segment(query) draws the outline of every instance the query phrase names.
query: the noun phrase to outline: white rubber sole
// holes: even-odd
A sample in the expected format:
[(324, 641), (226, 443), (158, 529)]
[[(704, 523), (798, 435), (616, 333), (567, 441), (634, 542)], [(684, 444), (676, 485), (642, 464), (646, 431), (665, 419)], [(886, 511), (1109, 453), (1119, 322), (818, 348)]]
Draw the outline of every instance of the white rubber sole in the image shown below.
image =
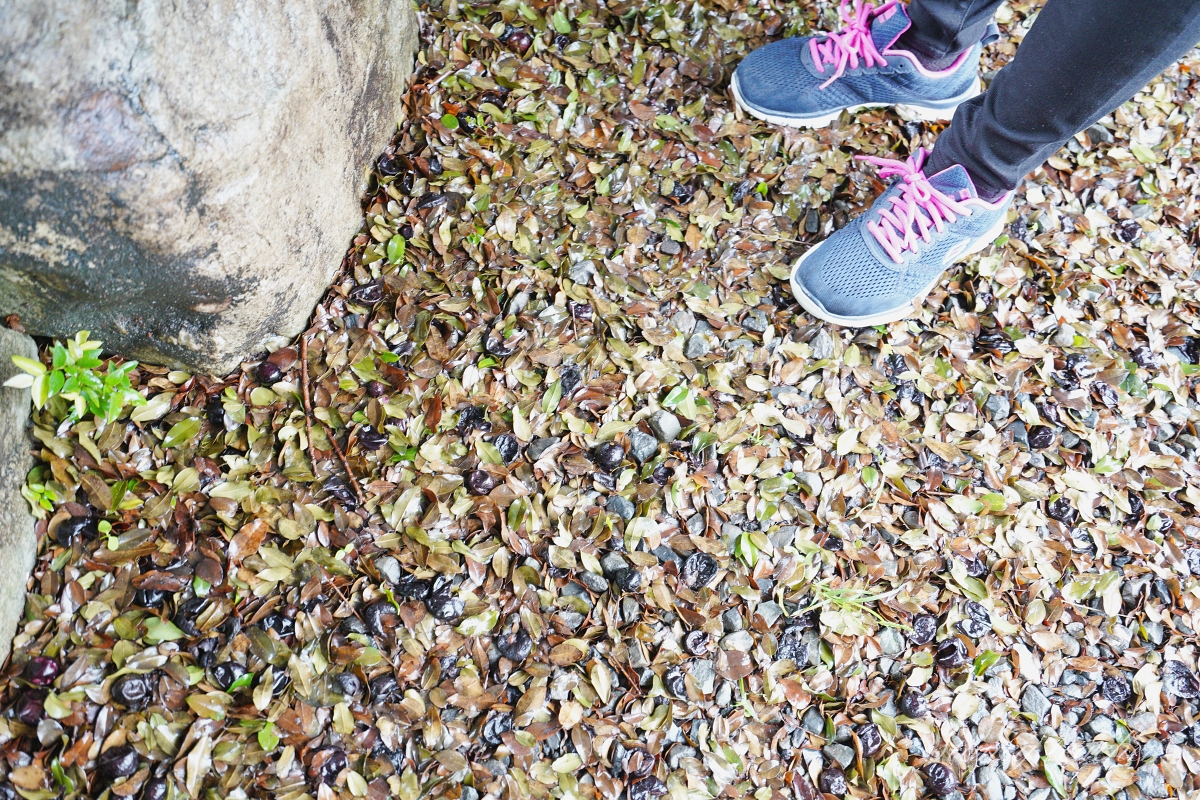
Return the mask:
[[(907, 318), (919, 311), (927, 295), (941, 282), (944, 272), (939, 274), (930, 284), (922, 289), (909, 305), (871, 315), (859, 316), (843, 316), (832, 314), (824, 310), (821, 305), (808, 296), (796, 279), (800, 267), (807, 258), (818, 250), (824, 242), (803, 254), (792, 269), (790, 283), (793, 295), (802, 307), (811, 315), (824, 321), (844, 327), (859, 328), (887, 324)], [(979, 239), (976, 244), (956, 257), (953, 263), (959, 263), (967, 257), (984, 249), (1001, 235), (1007, 223), (1007, 214), (1002, 214), (994, 226)]]
[[(877, 103), (848, 106), (823, 114), (808, 116), (774, 114), (756, 109), (745, 102), (740, 93), (736, 71), (730, 84), (732, 96), (737, 106), (750, 115), (772, 124), (800, 128), (822, 128), (827, 126), (839, 117), (843, 111), (855, 112), (864, 109), (889, 107), (893, 104)], [(906, 120), (947, 121), (951, 119), (958, 105), (982, 93), (982, 83), (977, 75), (968, 90), (959, 96), (941, 102), (936, 106), (925, 106), (917, 104), (895, 104), (894, 108), (899, 116)]]

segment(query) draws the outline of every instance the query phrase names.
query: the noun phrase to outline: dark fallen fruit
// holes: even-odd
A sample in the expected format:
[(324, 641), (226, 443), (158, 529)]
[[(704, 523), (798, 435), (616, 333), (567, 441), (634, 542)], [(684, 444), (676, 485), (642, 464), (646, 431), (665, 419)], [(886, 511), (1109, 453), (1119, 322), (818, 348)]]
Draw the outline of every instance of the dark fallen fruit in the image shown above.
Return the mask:
[(388, 386), (384, 383), (377, 380), (373, 380), (366, 383), (365, 390), (367, 395), (374, 398), (378, 398), (384, 396), (387, 392)]
[(228, 692), (230, 688), (234, 683), (245, 675), (247, 671), (245, 667), (239, 663), (232, 661), (228, 661), (215, 665), (211, 670), (213, 679), (217, 686), (223, 691)]
[(684, 636), (684, 648), (690, 655), (699, 657), (704, 655), (710, 651), (711, 645), (711, 638), (707, 633), (701, 630), (693, 630)]
[(45, 717), (44, 702), (47, 694), (44, 690), (36, 689), (23, 692), (18, 698), (13, 708), (13, 716), (26, 725), (35, 726)]
[(953, 771), (946, 765), (940, 762), (930, 762), (925, 765), (922, 770), (924, 774), (926, 785), (935, 795), (942, 796), (948, 795), (955, 791), (958, 785), (957, 779)]
[(612, 576), (613, 581), (622, 592), (636, 592), (642, 587), (642, 579), (640, 574), (634, 569), (621, 569), (614, 572)]
[(459, 124), (459, 129), (464, 133), (468, 135), (474, 134), (478, 127), (475, 115), (466, 110), (462, 110), (455, 116)]
[(512, 631), (496, 638), (496, 646), (502, 656), (515, 663), (522, 663), (528, 658), (532, 651), (532, 638), (524, 629), (519, 626)]
[(822, 793), (831, 794), (838, 796), (845, 796), (848, 791), (848, 783), (844, 772), (838, 764), (827, 764), (820, 773), (818, 781), (818, 787)]
[(625, 457), (626, 453), (623, 447), (614, 442), (608, 442), (597, 447), (593, 452), (593, 460), (597, 467), (607, 472), (612, 472), (619, 468)]
[(582, 380), (582, 374), (580, 368), (574, 365), (570, 365), (562, 368), (560, 372), (560, 385), (562, 396), (565, 398), (569, 397), (579, 386)]
[(286, 637), (294, 635), (295, 631), (295, 626), (294, 621), (283, 614), (278, 612), (272, 612), (262, 619), (259, 624), (265, 630), (269, 629), (274, 631), (281, 637)]
[(113, 684), (111, 690), (112, 700), (132, 710), (142, 710), (149, 705), (153, 697), (153, 682), (149, 674), (127, 674), (117, 679)]
[(500, 434), (492, 443), (500, 454), (503, 461), (506, 465), (511, 463), (519, 457), (520, 453), (520, 446), (516, 438), (510, 434)]
[(400, 173), (404, 168), (402, 159), (385, 153), (379, 157), (376, 166), (381, 175), (388, 177), (392, 177)]
[(160, 609), (167, 594), (163, 591), (152, 589), (137, 589), (134, 594), (133, 604), (143, 608), (154, 609)]
[(348, 295), (349, 300), (356, 304), (366, 306), (373, 305), (382, 301), (384, 297), (384, 287), (381, 281), (373, 281), (373, 282), (357, 286), (350, 291)]
[(197, 637), (202, 634), (197, 625), (199, 617), (208, 606), (208, 602), (205, 598), (193, 597), (185, 600), (178, 605), (171, 621), (188, 637)]
[(862, 756), (865, 758), (873, 757), (881, 751), (883, 744), (883, 739), (879, 727), (873, 723), (864, 723), (855, 726), (854, 731), (858, 738), (862, 751)]
[(1053, 445), (1055, 437), (1053, 429), (1046, 426), (1034, 426), (1028, 429), (1027, 435), (1030, 449), (1046, 449)]
[(1048, 516), (1066, 525), (1072, 525), (1078, 515), (1067, 499), (1062, 495), (1047, 502), (1046, 511)]
[(629, 800), (652, 800), (652, 798), (662, 797), (667, 794), (667, 787), (662, 781), (655, 777), (651, 776), (643, 779), (631, 785), (628, 790), (628, 794)]
[(138, 754), (134, 748), (128, 745), (119, 745), (104, 751), (96, 758), (95, 765), (96, 774), (106, 785), (119, 779), (132, 775), (137, 771), (139, 764)]
[(267, 385), (271, 385), (281, 380), (283, 376), (283, 371), (275, 364), (269, 361), (264, 361), (256, 368), (256, 374), (259, 381)]
[(315, 750), (309, 762), (308, 773), (310, 780), (318, 784), (333, 785), (339, 774), (348, 766), (348, 757), (343, 749), (335, 747), (326, 747)]
[(199, 666), (206, 669), (215, 665), (217, 652), (220, 647), (220, 639), (214, 636), (200, 641), (191, 647), (190, 651)]
[(914, 617), (911, 624), (911, 630), (908, 635), (909, 641), (918, 646), (928, 644), (933, 641), (936, 636), (938, 624), (936, 618), (928, 614), (919, 614)]
[(976, 557), (966, 558), (960, 557), (960, 559), (965, 565), (968, 576), (977, 579), (985, 577), (989, 571), (987, 565), (980, 559)]
[(396, 699), (400, 694), (400, 687), (395, 677), (389, 674), (385, 674), (372, 679), (370, 683), (370, 693), (372, 702), (377, 703), (389, 703)]
[(1188, 668), (1187, 664), (1180, 661), (1164, 661), (1163, 666), (1159, 668), (1159, 673), (1163, 679), (1163, 687), (1166, 693), (1179, 697), (1189, 699), (1200, 695), (1200, 683)]
[(969, 658), (967, 649), (964, 643), (955, 636), (942, 641), (938, 646), (935, 658), (937, 665), (946, 668), (955, 668), (967, 662)]
[(496, 484), (495, 478), (489, 473), (484, 470), (477, 469), (468, 473), (465, 479), (465, 484), (469, 493), (476, 496), (483, 496), (488, 494), (495, 488)]
[(166, 780), (161, 778), (152, 778), (146, 782), (143, 786), (141, 794), (141, 800), (166, 800), (169, 793), (169, 786)]
[(1101, 694), (1103, 698), (1115, 704), (1125, 704), (1130, 698), (1132, 694), (1132, 687), (1128, 679), (1123, 675), (1118, 674), (1106, 676), (1101, 683)]
[(822, 545), (823, 548), (832, 552), (838, 552), (842, 551), (844, 544), (842, 539), (838, 537), (830, 535), (827, 535)]
[(359, 443), (363, 449), (372, 452), (376, 451), (383, 447), (387, 443), (389, 438), (387, 434), (379, 431), (370, 425), (365, 425), (358, 431), (358, 439)]
[(29, 682), (37, 686), (49, 686), (60, 673), (60, 666), (57, 660), (46, 656), (38, 656), (29, 660), (24, 669), (24, 675)]
[(501, 711), (491, 711), (486, 718), (480, 734), (484, 742), (492, 747), (498, 746), (502, 741), (502, 735), (511, 731), (513, 718), (511, 712)]
[(665, 464), (661, 464), (653, 470), (651, 474), (651, 480), (655, 483), (661, 486), (665, 485), (669, 480), (673, 473)]
[(695, 590), (707, 585), (716, 575), (718, 571), (718, 564), (712, 556), (701, 552), (694, 552), (686, 559), (680, 572), (680, 579), (689, 588)]
[(400, 623), (399, 617), (392, 603), (386, 600), (380, 600), (364, 608), (362, 616), (368, 630), (372, 635), (382, 637), (395, 630)]
[(442, 621), (452, 621), (458, 618), (463, 614), (465, 607), (464, 601), (455, 595), (454, 595), (448, 587), (432, 592), (425, 602), (427, 610), (436, 618)]
[(511, 32), (507, 37), (505, 42), (512, 50), (521, 55), (527, 53), (533, 42), (533, 37), (522, 29), (518, 29)]
[(355, 674), (351, 672), (341, 672), (333, 680), (333, 687), (336, 692), (347, 698), (357, 698), (363, 693), (363, 684), (360, 678)]
[(913, 719), (917, 719), (924, 716), (928, 713), (928, 701), (919, 691), (909, 688), (904, 691), (899, 700), (898, 704), (898, 708), (901, 713), (906, 716)]
[(62, 547), (70, 547), (77, 541), (89, 541), (99, 537), (98, 519), (90, 516), (76, 516), (63, 520), (58, 526), (55, 532), (55, 538)]
[[(277, 696), (290, 685), (291, 679), (286, 669), (274, 668), (272, 671), (272, 696)], [(261, 685), (266, 672), (265, 670), (256, 674), (253, 684), (256, 688)]]
[(683, 699), (687, 699), (686, 684), (682, 668), (676, 665), (669, 668), (664, 675), (664, 683), (668, 691), (677, 697)]
[(353, 508), (357, 506), (357, 499), (353, 491), (339, 475), (332, 475), (324, 481), (321, 488), (326, 492), (344, 505)]
[(406, 573), (394, 586), (395, 595), (402, 598), (424, 601), (432, 591), (432, 584), (429, 580), (419, 578), (411, 573)]

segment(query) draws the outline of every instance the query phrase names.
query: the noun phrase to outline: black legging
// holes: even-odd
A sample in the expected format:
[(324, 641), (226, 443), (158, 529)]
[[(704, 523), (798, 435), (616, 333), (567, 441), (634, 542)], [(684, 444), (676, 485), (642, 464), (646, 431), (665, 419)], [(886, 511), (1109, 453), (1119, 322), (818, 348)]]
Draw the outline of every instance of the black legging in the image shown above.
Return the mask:
[[(999, 72), (985, 93), (961, 105), (935, 146), (926, 173), (931, 174), (955, 163), (964, 165), (983, 194), (998, 194), (1012, 189), (1073, 136), (1119, 106), (1200, 41), (1200, 0), (1048, 0), (1009, 64)], [(937, 58), (960, 52), (980, 40), (999, 0), (913, 0), (907, 8), (914, 28), (905, 35), (905, 43), (918, 53)]]

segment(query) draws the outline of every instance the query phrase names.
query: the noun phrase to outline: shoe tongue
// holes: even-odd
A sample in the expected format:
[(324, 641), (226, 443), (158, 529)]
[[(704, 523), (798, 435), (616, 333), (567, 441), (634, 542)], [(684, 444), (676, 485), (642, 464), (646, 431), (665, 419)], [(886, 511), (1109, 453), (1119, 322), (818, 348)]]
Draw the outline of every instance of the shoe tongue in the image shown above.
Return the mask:
[(872, 20), (871, 29), (872, 40), (878, 50), (882, 52), (888, 48), (910, 27), (911, 23), (904, 7), (897, 3), (892, 6)]
[(974, 198), (978, 196), (968, 173), (962, 165), (954, 165), (928, 178), (931, 186), (952, 199), (959, 200)]

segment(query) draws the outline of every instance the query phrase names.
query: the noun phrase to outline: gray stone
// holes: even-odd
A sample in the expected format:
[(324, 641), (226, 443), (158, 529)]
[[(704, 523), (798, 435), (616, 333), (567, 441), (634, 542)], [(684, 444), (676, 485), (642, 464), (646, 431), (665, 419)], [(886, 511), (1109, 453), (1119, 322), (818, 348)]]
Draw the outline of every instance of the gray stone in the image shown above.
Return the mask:
[(613, 551), (609, 551), (600, 558), (600, 564), (606, 575), (611, 575), (621, 570), (630, 568), (628, 563), (622, 555)]
[(644, 463), (654, 458), (659, 453), (659, 443), (655, 437), (635, 429), (629, 433), (630, 455), (640, 463)]
[(743, 630), (739, 630), (725, 636), (721, 641), (721, 645), (722, 649), (748, 653), (754, 648), (754, 642), (753, 638), (749, 632)]
[(900, 632), (893, 628), (885, 628), (876, 636), (883, 652), (888, 655), (893, 656), (903, 653), (906, 648), (906, 642)]
[(976, 772), (976, 785), (982, 788), (982, 796), (987, 800), (1003, 800), (1003, 787), (996, 769), (994, 766), (980, 767)]
[(678, 554), (670, 547), (666, 545), (661, 545), (652, 551), (661, 563), (674, 562), (678, 564), (682, 564), (682, 560)]
[(1145, 796), (1152, 798), (1162, 798), (1167, 797), (1167, 789), (1162, 770), (1155, 764), (1145, 764), (1137, 770), (1137, 786)]
[(559, 442), (559, 437), (540, 437), (534, 439), (529, 445), (526, 450), (529, 457), (535, 461), (539, 459), (546, 451)]
[(843, 744), (850, 744), (853, 740), (853, 729), (851, 726), (844, 724), (840, 724), (835, 727), (834, 741)]
[(803, 715), (801, 722), (801, 727), (812, 734), (823, 735), (825, 728), (825, 721), (816, 707), (810, 706)]
[(703, 535), (706, 529), (706, 523), (704, 515), (701, 511), (687, 518), (685, 522), (685, 526), (690, 534), (699, 536)]
[(685, 344), (683, 351), (684, 356), (689, 359), (698, 359), (708, 355), (711, 350), (711, 346), (706, 337), (699, 333), (695, 333), (688, 338)]
[(769, 320), (764, 312), (756, 309), (751, 309), (742, 320), (741, 327), (748, 332), (761, 333), (765, 332), (769, 324)]
[(662, 442), (674, 442), (680, 434), (682, 429), (678, 418), (669, 411), (659, 410), (652, 414), (647, 421), (658, 440)]
[(1028, 685), (1021, 697), (1021, 710), (1035, 716), (1035, 721), (1039, 723), (1052, 708), (1052, 704), (1041, 690), (1035, 685)]
[(398, 583), (402, 578), (404, 573), (398, 560), (392, 556), (388, 555), (384, 555), (375, 559), (374, 566), (382, 578), (389, 583), (394, 584)]
[(1028, 448), (1029, 445), (1027, 429), (1023, 421), (1017, 420), (1009, 425), (1005, 430), (1010, 431), (1012, 434), (1014, 443), (1024, 448)]
[(742, 630), (744, 626), (742, 618), (737, 609), (728, 609), (721, 614), (722, 626), (726, 633), (734, 632)]
[(78, 3), (71, 0), (15, 0), (5, 3), (0, 38), (0, 317), (16, 312), (30, 334), (64, 337), (86, 328), (110, 350), (151, 362), (224, 373), (274, 339), (298, 335), (339, 268), (351, 237), (364, 226), (361, 205), (364, 172), (395, 132), (416, 50), (418, 27), (413, 4), (375, 0), (352, 3), (182, 0), (172, 4), (153, 2)]
[(574, 282), (585, 286), (600, 278), (593, 262), (589, 260), (585, 260), (572, 265), (568, 269), (568, 277)]
[(758, 605), (755, 611), (756, 615), (762, 618), (767, 628), (773, 627), (778, 620), (783, 616), (783, 609), (779, 604), (773, 601), (766, 601)]
[(1047, 788), (1040, 788), (1029, 793), (1028, 800), (1050, 800), (1051, 789)]
[(606, 509), (610, 512), (615, 514), (627, 521), (633, 518), (636, 513), (636, 508), (632, 502), (625, 498), (619, 495), (611, 495), (606, 502)]
[(622, 620), (627, 624), (631, 624), (635, 623), (640, 619), (641, 613), (641, 606), (638, 600), (633, 597), (625, 596), (621, 602), (621, 612)]
[(733, 686), (730, 681), (723, 681), (720, 685), (714, 697), (714, 701), (717, 707), (726, 707), (731, 703), (733, 695)]
[(999, 394), (991, 394), (984, 403), (985, 408), (994, 422), (998, 422), (1007, 419), (1011, 411), (1011, 404), (1009, 400), (1005, 395)]
[(705, 659), (699, 659), (691, 662), (689, 670), (696, 684), (698, 690), (703, 694), (707, 695), (712, 693), (715, 688), (716, 674), (712, 662)]
[(586, 570), (579, 573), (579, 579), (588, 589), (595, 593), (603, 593), (609, 589), (608, 581), (602, 576)]
[(562, 622), (565, 628), (573, 632), (578, 630), (583, 623), (586, 617), (581, 613), (570, 610), (563, 610), (558, 612), (557, 616)]
[(679, 333), (686, 335), (690, 335), (694, 330), (696, 326), (696, 319), (690, 310), (683, 309), (672, 315), (670, 322), (673, 328)]
[[(34, 463), (31, 453), (32, 441), (28, 431), (31, 403), (29, 389), (0, 387), (0, 665), (7, 661), (11, 643), (24, 610), (27, 580), (36, 561), (37, 543), (34, 527), (36, 521), (29, 510), (29, 505), (20, 492)], [(14, 355), (37, 359), (36, 347), (31, 337), (0, 327), (0, 384), (19, 373), (10, 358)]]
[(831, 743), (822, 748), (822, 753), (830, 759), (837, 762), (843, 769), (847, 769), (854, 760), (856, 753), (854, 749), (843, 744)]
[(813, 338), (809, 343), (812, 350), (812, 356), (814, 360), (824, 360), (832, 357), (834, 348), (834, 342), (830, 334), (823, 327)]
[(1143, 761), (1154, 761), (1163, 756), (1165, 751), (1163, 745), (1159, 740), (1152, 740), (1146, 742), (1142, 745), (1140, 754)]

